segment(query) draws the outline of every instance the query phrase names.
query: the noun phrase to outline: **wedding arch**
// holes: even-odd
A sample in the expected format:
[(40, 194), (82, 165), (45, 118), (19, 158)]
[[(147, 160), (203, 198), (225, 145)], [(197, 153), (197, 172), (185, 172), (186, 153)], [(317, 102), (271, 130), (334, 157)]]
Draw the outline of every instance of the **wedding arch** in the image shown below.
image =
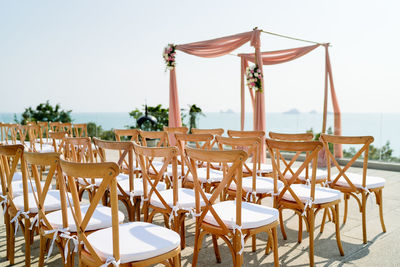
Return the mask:
[[(266, 131), (264, 84), (263, 65), (271, 65), (278, 64), (290, 61), (302, 56), (310, 52), (319, 46), (324, 46), (326, 51), (325, 78), (324, 105), (324, 111), (322, 132), (326, 131), (327, 104), (328, 88), (330, 88), (335, 117), (334, 122), (334, 133), (340, 135), (341, 133), (341, 124), (340, 111), (334, 87), (331, 67), (328, 50), (329, 44), (324, 44), (316, 43), (312, 46), (277, 51), (263, 52), (260, 51), (260, 33), (266, 31), (263, 31), (256, 28), (252, 31), (215, 39), (185, 44), (179, 45), (169, 44), (164, 52), (164, 58), (170, 71), (169, 94), (169, 127), (181, 127), (181, 121), (175, 67), (175, 55), (177, 50), (200, 57), (211, 58), (223, 56), (230, 53), (248, 42), (254, 47), (254, 53), (242, 54), (237, 55), (241, 58), (241, 129), (244, 130), (244, 110), (245, 84), (244, 75), (249, 62), (253, 62), (259, 69), (261, 74), (260, 78), (260, 88), (254, 92), (250, 90), (254, 114), (253, 121), (254, 130)], [(262, 151), (264, 151), (262, 161), (265, 162), (265, 142), (262, 142), (263, 146)], [(283, 37), (289, 37), (280, 35)]]

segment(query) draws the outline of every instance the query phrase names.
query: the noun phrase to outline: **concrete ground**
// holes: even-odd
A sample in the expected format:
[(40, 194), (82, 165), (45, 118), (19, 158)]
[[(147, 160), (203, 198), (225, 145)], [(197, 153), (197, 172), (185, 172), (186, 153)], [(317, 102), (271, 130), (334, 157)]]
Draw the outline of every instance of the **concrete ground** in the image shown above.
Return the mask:
[[(336, 242), (334, 224), (330, 222), (326, 224), (324, 232), (320, 235), (319, 230), (322, 214), (318, 214), (316, 219), (315, 240), (315, 262), (317, 266), (400, 266), (400, 172), (395, 172), (376, 170), (369, 170), (368, 175), (379, 176), (386, 178), (386, 183), (383, 193), (383, 199), (384, 216), (387, 232), (383, 234), (380, 223), (378, 207), (369, 200), (367, 207), (367, 223), (368, 243), (363, 245), (362, 236), (361, 215), (358, 210), (355, 200), (351, 199), (349, 203), (349, 212), (346, 224), (341, 225), (341, 237), (345, 256), (340, 256)], [(298, 217), (294, 216), (293, 212), (287, 211), (283, 215), (288, 239), (284, 241), (278, 227), (279, 246), (278, 250), (279, 256), (279, 262), (281, 266), (309, 266), (309, 257), (308, 253), (309, 241), (307, 232), (303, 229), (303, 243), (297, 243)], [(251, 241), (247, 242), (244, 252), (244, 266), (273, 266), (273, 256), (271, 252), (268, 256), (264, 254), (267, 238), (266, 234), (259, 234), (257, 238), (257, 252), (251, 252)], [(231, 255), (226, 245), (220, 239), (219, 241), (222, 258), (222, 264), (216, 264), (211, 238), (209, 236), (203, 243), (199, 258), (198, 266), (232, 266)], [(182, 266), (191, 266), (194, 243), (194, 229), (195, 225), (193, 219), (187, 219), (186, 223), (187, 233), (187, 246), (182, 252)], [(24, 241), (20, 230), (16, 240), (16, 266), (24, 266)], [(0, 225), (0, 266), (7, 266), (6, 255), (5, 227), (1, 220)], [(56, 246), (51, 257), (46, 263), (47, 266), (62, 266), (62, 261)], [(36, 236), (32, 249), (32, 264), (36, 267), (38, 259), (39, 241)], [(343, 200), (340, 205), (341, 223), (343, 212)], [(271, 201), (267, 199), (262, 203), (271, 207)], [(355, 168), (350, 171), (361, 173), (361, 169)], [(155, 223), (161, 224), (161, 218), (157, 217)], [(121, 210), (125, 209), (121, 204)], [(3, 216), (0, 217), (3, 221)]]

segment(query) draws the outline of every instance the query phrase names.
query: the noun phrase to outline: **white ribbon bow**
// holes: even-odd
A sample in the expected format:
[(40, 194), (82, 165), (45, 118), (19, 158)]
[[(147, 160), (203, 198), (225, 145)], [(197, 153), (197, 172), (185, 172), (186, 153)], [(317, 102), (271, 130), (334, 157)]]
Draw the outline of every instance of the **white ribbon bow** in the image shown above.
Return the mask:
[(59, 236), (62, 238), (67, 239), (67, 241), (65, 245), (64, 252), (64, 259), (65, 265), (67, 262), (67, 258), (69, 251), (69, 244), (71, 240), (74, 247), (74, 249), (72, 250), (74, 253), (78, 252), (78, 248), (79, 244), (78, 237), (75, 235), (70, 235), (70, 233), (68, 232), (64, 232)]
[(361, 187), (363, 186), (359, 187), (368, 194), (366, 195), (370, 197), (370, 199), (372, 207), (374, 207), (375, 195), (373, 192), (369, 191), (370, 190), (366, 187)]
[[(251, 203), (253, 199), (256, 200), (256, 194), (258, 194), (254, 191), (248, 191), (246, 195), (246, 199), (247, 199), (251, 200), (250, 201)], [(250, 199), (249, 198), (250, 195)]]
[(38, 222), (39, 214), (36, 214), (36, 215), (33, 219), (31, 223), (30, 230), (32, 230), (37, 222)]
[(171, 226), (171, 223), (174, 217), (175, 216), (173, 215), (178, 216), (178, 212), (179, 208), (178, 206), (173, 206), (172, 210), (169, 217), (169, 223)]
[(25, 211), (27, 212), (20, 210), (16, 213), (16, 215), (11, 219), (10, 223), (14, 223), (15, 224), (14, 228), (15, 228), (14, 234), (16, 235), (18, 230), (19, 225), (18, 223), (18, 219), (20, 215), (22, 215), (27, 219), (29, 219), (28, 213), (29, 215), (30, 211)]
[(232, 218), (232, 225), (231, 223), (233, 232), (235, 235), (236, 230), (238, 230), (241, 236), (241, 249), (238, 253), (240, 256), (243, 253), (244, 249), (244, 236), (242, 232), (242, 226), (240, 226), (234, 223)]
[(67, 231), (69, 231), (68, 227), (66, 228), (58, 228), (50, 230), (43, 231), (45, 235), (53, 234), (53, 236), (49, 250), (47, 256), (46, 260), (50, 257), (52, 252), (55, 241), (59, 232), (64, 233), (70, 233)]
[(120, 264), (120, 260), (116, 261), (114, 257), (110, 256), (111, 257), (107, 257), (106, 262), (102, 265), (99, 267), (106, 267), (110, 264), (111, 264), (116, 267), (118, 267)]
[(306, 213), (307, 207), (312, 208), (312, 206), (314, 203), (313, 199), (312, 198), (308, 198), (306, 202), (303, 210), (302, 216), (306, 216)]

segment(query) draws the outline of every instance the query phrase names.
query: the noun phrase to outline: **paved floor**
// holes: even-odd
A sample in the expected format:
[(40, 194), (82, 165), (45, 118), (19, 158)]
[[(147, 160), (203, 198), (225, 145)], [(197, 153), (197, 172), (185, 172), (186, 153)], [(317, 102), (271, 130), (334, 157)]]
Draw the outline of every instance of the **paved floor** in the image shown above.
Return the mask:
[[(350, 201), (349, 215), (346, 224), (341, 226), (341, 237), (345, 256), (340, 256), (336, 243), (334, 223), (327, 223), (323, 234), (318, 233), (322, 215), (320, 213), (316, 219), (315, 242), (315, 261), (317, 266), (400, 266), (400, 172), (369, 170), (369, 175), (385, 177), (387, 182), (383, 193), (384, 215), (387, 231), (386, 233), (382, 233), (379, 217), (378, 207), (368, 200), (367, 211), (367, 222), (368, 244), (362, 244), (361, 215), (354, 200)], [(309, 266), (308, 246), (309, 242), (307, 232), (303, 230), (303, 243), (297, 243), (298, 219), (289, 211), (284, 213), (284, 219), (288, 240), (283, 240), (280, 230), (278, 230), (279, 244), (279, 259), (281, 266)], [(244, 266), (273, 266), (273, 254), (265, 255), (266, 235), (260, 234), (257, 239), (257, 252), (251, 252), (251, 242), (246, 243), (244, 254)], [(222, 255), (222, 264), (216, 264), (211, 238), (207, 238), (204, 242), (200, 253), (198, 266), (232, 266), (232, 260), (227, 246), (220, 241), (220, 248)], [(182, 252), (182, 266), (191, 266), (194, 240), (194, 223), (193, 219), (187, 219), (187, 246)], [(7, 266), (8, 262), (5, 259), (6, 248), (4, 223), (0, 222), (0, 266)], [(24, 266), (24, 242), (20, 231), (16, 243), (16, 266)], [(59, 266), (63, 263), (56, 247), (52, 256), (46, 263), (49, 266)], [(33, 253), (32, 258), (32, 264), (37, 266), (39, 241), (36, 237), (32, 249)], [(271, 205), (270, 200), (264, 200), (263, 205)], [(340, 215), (343, 215), (343, 201), (341, 205)], [(360, 172), (362, 169), (353, 168), (353, 172)], [(156, 223), (161, 223), (160, 218), (156, 218)]]

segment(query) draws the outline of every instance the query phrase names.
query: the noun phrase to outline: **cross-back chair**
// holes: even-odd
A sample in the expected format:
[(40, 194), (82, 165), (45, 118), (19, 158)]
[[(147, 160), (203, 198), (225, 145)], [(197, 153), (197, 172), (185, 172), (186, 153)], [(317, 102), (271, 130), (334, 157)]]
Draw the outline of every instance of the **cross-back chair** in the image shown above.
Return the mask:
[[(143, 222), (133, 222), (121, 224), (118, 219), (118, 204), (117, 181), (116, 177), (119, 173), (119, 166), (115, 163), (111, 162), (101, 163), (74, 163), (61, 160), (61, 166), (63, 171), (67, 176), (69, 185), (75, 184), (75, 180), (79, 177), (84, 177), (90, 179), (98, 178), (102, 180), (97, 191), (92, 200), (86, 214), (82, 215), (80, 206), (78, 193), (75, 187), (71, 187), (72, 200), (73, 204), (72, 211), (73, 218), (79, 230), (77, 234), (79, 242), (83, 242), (83, 245), (79, 245), (79, 265), (90, 266), (96, 266), (113, 264), (115, 266), (146, 266), (158, 263), (164, 263), (168, 265), (180, 266), (180, 262), (179, 255), (180, 251), (179, 244), (180, 239), (178, 234), (166, 228)], [(100, 200), (108, 189), (109, 190), (110, 204), (112, 217), (111, 226), (91, 233), (88, 224), (94, 216), (93, 214)]]
[[(142, 170), (142, 174), (144, 181), (143, 185), (144, 189), (144, 202), (143, 206), (144, 220), (148, 222), (152, 222), (155, 215), (159, 213), (163, 216), (165, 225), (180, 233), (181, 243), (181, 248), (185, 249), (185, 215), (192, 212), (195, 206), (194, 191), (191, 189), (179, 187), (177, 173), (178, 173), (177, 166), (178, 149), (176, 147), (154, 148), (140, 146), (134, 143), (134, 149), (139, 161), (140, 166)], [(159, 184), (162, 183), (163, 175), (167, 170), (170, 163), (172, 167), (171, 188), (163, 191), (159, 190)], [(149, 159), (154, 157), (158, 157), (163, 159), (163, 165), (157, 171), (156, 177), (149, 172)]]
[[(262, 139), (260, 140), (264, 140), (265, 135), (265, 131), (246, 131), (232, 130), (228, 130), (227, 133), (229, 137), (236, 137), (240, 138), (247, 137), (258, 137)], [(271, 164), (263, 163), (260, 161), (257, 167), (257, 173), (262, 176), (271, 176), (273, 169), (272, 171), (272, 166)], [(261, 159), (263, 152), (261, 148), (259, 152), (260, 153), (259, 158)]]
[[(186, 155), (190, 162), (190, 169), (194, 176), (195, 191), (196, 197), (196, 221), (195, 240), (193, 260), (193, 266), (197, 266), (197, 262), (203, 238), (207, 234), (212, 234), (213, 244), (217, 262), (221, 262), (221, 259), (217, 242), (218, 238), (222, 238), (226, 243), (231, 253), (234, 267), (243, 265), (243, 252), (245, 243), (251, 236), (261, 232), (266, 232), (269, 237), (266, 252), (268, 254), (270, 245), (272, 244), (274, 255), (274, 265), (279, 266), (277, 239), (278, 211), (272, 208), (252, 203), (242, 201), (242, 166), (247, 158), (247, 153), (241, 150), (221, 151), (216, 151), (202, 150), (186, 147)], [(197, 176), (197, 161), (221, 162), (223, 164), (224, 178), (218, 186), (211, 196), (206, 195)], [(236, 199), (216, 202), (220, 194), (232, 183), (236, 183), (237, 189)], [(201, 202), (206, 203), (202, 208)]]
[(49, 131), (51, 132), (55, 132), (59, 131), (59, 124), (60, 126), (61, 122), (49, 122)]
[(73, 136), (73, 128), (72, 123), (68, 122), (64, 122), (66, 123), (60, 123), (58, 126), (57, 131), (60, 132), (67, 132), (69, 136)]
[(81, 123), (79, 124), (73, 124), (72, 127), (73, 133), (75, 138), (76, 137), (88, 137), (87, 124), (85, 123)]
[(184, 126), (182, 127), (172, 127), (164, 126), (163, 129), (168, 135), (169, 144), (171, 145), (175, 145), (174, 134), (178, 133), (179, 134), (184, 134), (188, 133), (188, 128)]
[[(101, 162), (111, 161), (107, 158), (107, 152), (115, 151), (119, 151), (119, 157), (116, 162), (119, 167), (120, 172), (117, 176), (118, 199), (124, 204), (128, 212), (130, 222), (131, 221), (140, 221), (140, 211), (141, 201), (144, 193), (143, 178), (135, 178), (134, 154), (133, 145), (135, 143), (128, 141), (106, 141), (95, 138), (93, 138), (95, 146), (97, 147), (100, 152), (100, 156)], [(161, 183), (159, 188), (160, 190), (165, 189), (166, 185)]]
[(42, 138), (43, 142), (46, 143), (51, 143), (51, 140), (50, 140), (48, 135), (49, 131), (49, 123), (45, 121), (37, 121), (37, 125), (41, 128)]
[(55, 153), (56, 152), (62, 154), (64, 153), (65, 145), (65, 138), (68, 137), (68, 133), (66, 132), (49, 132), (49, 137), (52, 141), (52, 145)]
[[(309, 252), (310, 266), (314, 266), (314, 233), (315, 217), (318, 212), (327, 208), (331, 209), (332, 211), (336, 229), (336, 240), (340, 255), (344, 255), (343, 249), (340, 239), (340, 231), (338, 219), (339, 217), (339, 206), (341, 194), (339, 191), (328, 188), (316, 186), (316, 171), (317, 167), (318, 153), (322, 148), (322, 143), (317, 141), (306, 141), (302, 142), (292, 141), (284, 141), (269, 139), (265, 139), (269, 150), (274, 171), (273, 173), (274, 183), (274, 207), (279, 210), (281, 230), (283, 236), (285, 240), (287, 239), (282, 214), (283, 209), (292, 209), (299, 217), (299, 225), (298, 242), (302, 242), (302, 223), (304, 218), (309, 235)], [(288, 165), (284, 162), (282, 164), (282, 158), (280, 154), (288, 151), (294, 153), (302, 152), (307, 153), (305, 159), (295, 171), (292, 170), (293, 174), (288, 181), (283, 174), (294, 166)], [(299, 175), (311, 162), (312, 170), (310, 184), (296, 184)], [(284, 187), (278, 192), (277, 183), (279, 179), (284, 183)]]
[[(115, 135), (116, 141), (128, 141), (135, 142), (139, 144), (139, 130), (135, 129), (114, 129), (114, 133)], [(134, 172), (136, 176), (139, 176), (140, 172), (140, 170), (137, 159), (135, 157), (135, 161)], [(120, 151), (120, 155), (121, 157), (121, 153)]]
[[(383, 215), (383, 203), (382, 193), (385, 183), (385, 179), (381, 177), (367, 176), (368, 164), (369, 147), (374, 140), (373, 136), (341, 136), (321, 134), (320, 140), (323, 142), (325, 149), (327, 161), (328, 183), (331, 188), (341, 191), (344, 195), (344, 214), (343, 223), (347, 222), (346, 221), (348, 210), (348, 201), (352, 196), (357, 202), (362, 218), (363, 243), (367, 243), (366, 214), (367, 198), (372, 197), (374, 193), (376, 198), (376, 203), (379, 207), (379, 213), (381, 226), (383, 232), (386, 232)], [(340, 144), (347, 145), (357, 145), (361, 147), (349, 161), (345, 166), (340, 166), (337, 160), (334, 156), (334, 152), (329, 150), (329, 144), (333, 144), (333, 148)], [(350, 169), (357, 159), (362, 159), (363, 161), (362, 174), (352, 173)], [(337, 170), (334, 175), (332, 170)]]
[(41, 152), (45, 153), (46, 152), (54, 152), (54, 147), (50, 144), (46, 143), (46, 141), (43, 137), (43, 130), (41, 126), (39, 125), (32, 125), (29, 127), (28, 134), (30, 142), (29, 144), (31, 152)]
[[(214, 137), (210, 145), (210, 148), (213, 149), (213, 148), (218, 146), (216, 139), (216, 136), (222, 136), (224, 132), (224, 129), (220, 128), (210, 129), (204, 129), (192, 128), (191, 130), (193, 134), (212, 134)], [(210, 163), (211, 168), (219, 170), (220, 168), (221, 170), (221, 166), (220, 164)]]
[[(213, 135), (209, 134), (174, 134), (177, 141), (179, 151), (181, 158), (185, 157), (184, 150), (186, 145), (193, 144), (196, 148), (200, 149), (211, 150), (211, 143), (213, 139)], [(211, 162), (197, 162), (199, 168), (197, 170), (198, 179), (201, 181), (207, 193), (211, 192), (223, 179), (223, 172), (220, 170), (211, 169)], [(187, 169), (183, 175), (182, 186), (189, 188), (194, 188), (193, 181), (193, 175)], [(182, 170), (186, 169), (187, 162), (184, 159), (182, 162)]]

